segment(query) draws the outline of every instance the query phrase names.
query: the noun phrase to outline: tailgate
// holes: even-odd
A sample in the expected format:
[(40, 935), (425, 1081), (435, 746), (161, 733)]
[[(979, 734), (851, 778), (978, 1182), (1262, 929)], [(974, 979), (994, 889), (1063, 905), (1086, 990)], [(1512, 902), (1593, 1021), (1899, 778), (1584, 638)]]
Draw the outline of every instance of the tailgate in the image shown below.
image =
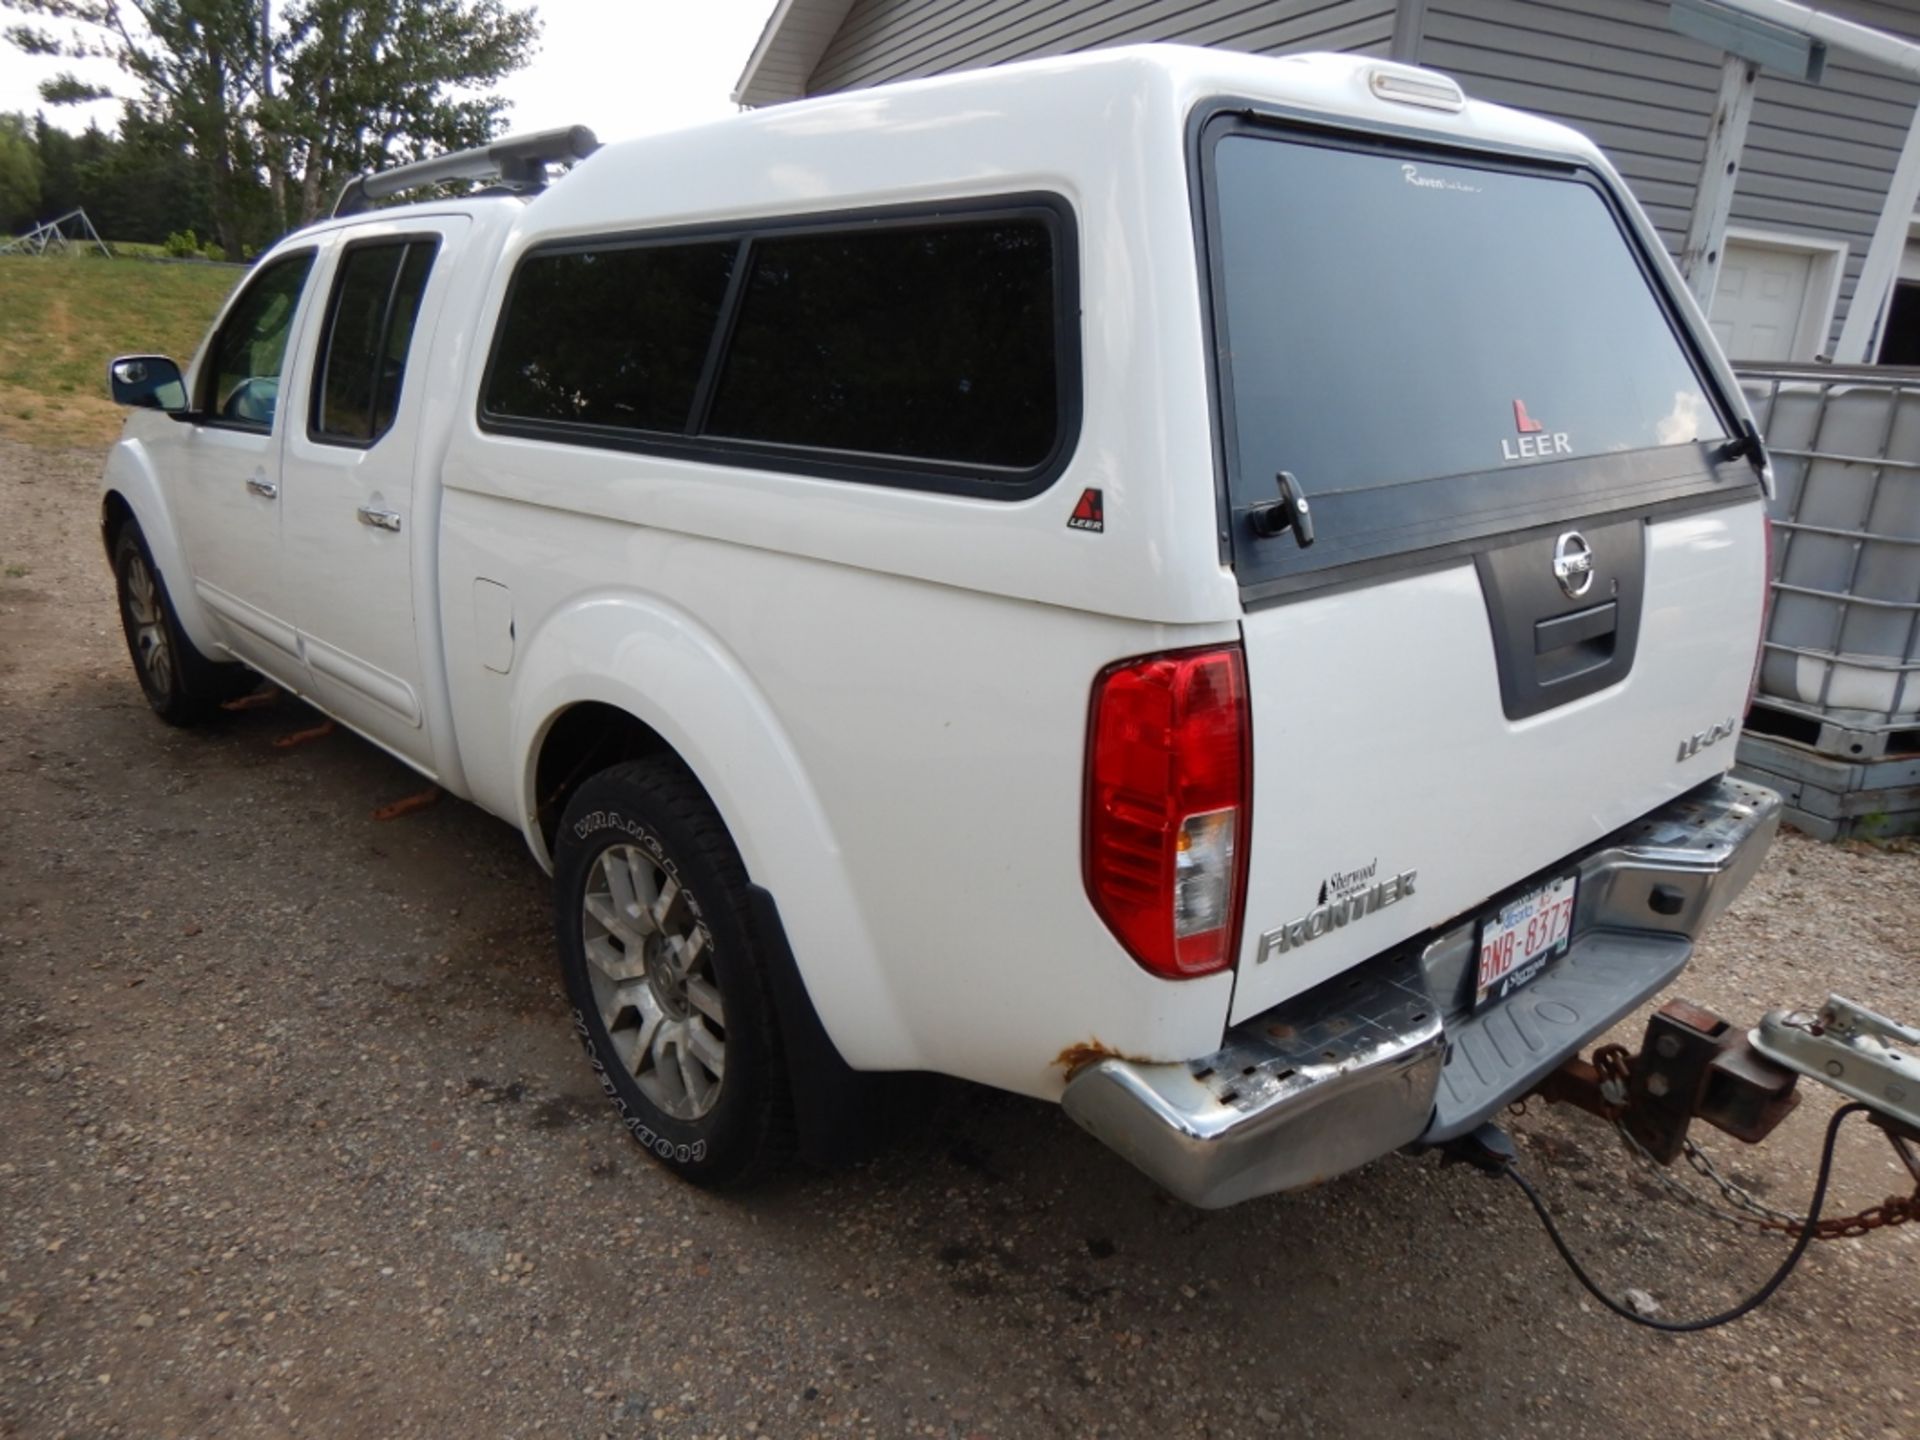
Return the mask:
[[(1727, 767), (1753, 667), (1764, 584), (1764, 524), (1757, 476), (1727, 445), (1743, 417), (1737, 397), (1722, 393), (1632, 204), (1607, 177), (1572, 161), (1449, 150), (1229, 114), (1202, 131), (1201, 166), (1231, 559), (1241, 589), (1253, 733), (1253, 818), (1234, 1021), (1262, 1011), (1406, 937), (1456, 918)], [(1312, 528), (1279, 497), (1288, 490), (1308, 497)]]
[[(1235, 1024), (1393, 944), (1471, 910), (1499, 892), (1723, 770), (1731, 763), (1731, 738), (1678, 758), (1692, 736), (1742, 713), (1751, 672), (1764, 550), (1761, 505), (1751, 503), (1629, 525), (1644, 545), (1644, 597), (1634, 661), (1622, 679), (1579, 699), (1514, 720), (1507, 716), (1493, 631), (1478, 568), (1473, 562), (1254, 611), (1244, 622), (1254, 740), (1253, 818), (1245, 927), (1232, 1019)], [(1511, 554), (1546, 571), (1551, 536), (1512, 545)]]

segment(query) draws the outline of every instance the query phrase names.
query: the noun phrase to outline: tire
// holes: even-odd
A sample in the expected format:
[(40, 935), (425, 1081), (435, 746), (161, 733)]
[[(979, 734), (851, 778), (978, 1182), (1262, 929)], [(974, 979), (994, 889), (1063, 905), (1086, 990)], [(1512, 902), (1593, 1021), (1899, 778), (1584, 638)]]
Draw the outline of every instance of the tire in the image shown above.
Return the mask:
[(556, 839), (554, 885), (559, 960), (576, 1031), (601, 1084), (631, 1134), (660, 1164), (693, 1183), (714, 1188), (745, 1186), (779, 1169), (793, 1154), (795, 1133), (790, 1088), (766, 966), (757, 952), (744, 867), (722, 822), (694, 779), (669, 756), (618, 765), (587, 780), (567, 807)]
[(179, 626), (167, 589), (137, 523), (129, 518), (115, 535), (112, 553), (120, 619), (134, 671), (151, 710), (169, 725), (186, 726), (205, 720), (224, 701), (251, 687), (252, 675), (239, 665), (212, 662), (194, 647)]

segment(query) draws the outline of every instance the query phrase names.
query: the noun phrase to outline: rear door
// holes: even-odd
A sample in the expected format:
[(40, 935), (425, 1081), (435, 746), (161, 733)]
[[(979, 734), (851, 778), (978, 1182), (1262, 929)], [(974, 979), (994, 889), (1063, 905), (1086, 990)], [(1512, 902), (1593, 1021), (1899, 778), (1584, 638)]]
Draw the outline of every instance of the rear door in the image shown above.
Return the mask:
[(292, 610), (318, 702), (422, 770), (432, 771), (432, 738), (426, 725), (414, 587), (434, 539), (431, 510), (416, 503), (415, 470), (426, 390), (425, 359), (453, 256), (469, 222), (458, 216), (413, 218), (358, 227), (338, 250), (326, 281), (325, 302), (294, 378), (300, 401), (287, 437), (284, 464), (284, 566)]
[[(1254, 824), (1236, 1021), (1407, 937), (1490, 905), (1524, 881), (1552, 879), (1552, 864), (1727, 766), (1731, 744), (1680, 754), (1681, 740), (1739, 716), (1751, 673), (1762, 589), (1763, 545), (1758, 487), (1750, 465), (1721, 456), (1732, 426), (1621, 208), (1599, 177), (1570, 165), (1472, 155), (1229, 118), (1202, 135), (1230, 555), (1241, 589), (1254, 728)], [(1284, 470), (1297, 480), (1316, 526), (1312, 546), (1255, 528)]]

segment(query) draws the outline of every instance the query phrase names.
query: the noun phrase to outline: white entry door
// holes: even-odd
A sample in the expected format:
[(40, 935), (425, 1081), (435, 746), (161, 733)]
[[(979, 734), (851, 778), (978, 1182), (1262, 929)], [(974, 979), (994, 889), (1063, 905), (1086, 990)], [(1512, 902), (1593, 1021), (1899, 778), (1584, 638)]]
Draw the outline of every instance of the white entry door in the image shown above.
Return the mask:
[(1728, 357), (1737, 361), (1783, 361), (1808, 357), (1796, 353), (1796, 343), (1803, 316), (1815, 257), (1809, 252), (1775, 248), (1735, 240), (1726, 242), (1710, 314), (1711, 327)]

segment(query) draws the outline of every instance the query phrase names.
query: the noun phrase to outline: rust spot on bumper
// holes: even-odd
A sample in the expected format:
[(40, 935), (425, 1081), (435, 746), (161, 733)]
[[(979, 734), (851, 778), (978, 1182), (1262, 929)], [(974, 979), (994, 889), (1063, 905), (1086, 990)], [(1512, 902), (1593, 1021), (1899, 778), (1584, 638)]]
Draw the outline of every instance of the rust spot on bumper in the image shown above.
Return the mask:
[(1083, 1070), (1105, 1059), (1117, 1059), (1140, 1064), (1163, 1063), (1141, 1056), (1128, 1055), (1107, 1045), (1096, 1036), (1084, 1041), (1071, 1043), (1061, 1050), (1052, 1063), (1064, 1071), (1066, 1079), (1070, 1081)]

